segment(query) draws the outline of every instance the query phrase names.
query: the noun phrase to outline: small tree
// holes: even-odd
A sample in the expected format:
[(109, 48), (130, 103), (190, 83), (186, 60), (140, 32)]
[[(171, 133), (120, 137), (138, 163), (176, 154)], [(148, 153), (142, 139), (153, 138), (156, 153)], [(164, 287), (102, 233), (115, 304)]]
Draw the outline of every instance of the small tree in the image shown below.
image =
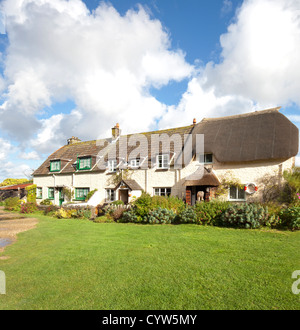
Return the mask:
[(27, 202), (30, 203), (36, 203), (36, 190), (37, 186), (35, 185), (29, 185), (31, 186), (27, 186), (25, 189), (27, 192)]

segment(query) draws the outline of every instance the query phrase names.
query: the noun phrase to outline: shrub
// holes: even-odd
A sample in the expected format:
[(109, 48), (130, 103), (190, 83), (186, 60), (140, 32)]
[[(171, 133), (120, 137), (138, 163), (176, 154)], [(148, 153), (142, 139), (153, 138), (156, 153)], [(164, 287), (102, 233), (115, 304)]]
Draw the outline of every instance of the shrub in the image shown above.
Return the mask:
[(20, 211), (20, 206), (21, 202), (19, 198), (17, 197), (9, 197), (11, 198), (7, 198), (4, 202), (5, 202), (5, 210), (12, 211)]
[(227, 210), (231, 203), (227, 202), (220, 202), (216, 201), (214, 202), (205, 202), (197, 203), (194, 207), (195, 212), (197, 217), (197, 222), (198, 224), (207, 225), (218, 224), (221, 215)]
[(279, 217), (281, 221), (280, 225), (283, 227), (287, 228), (294, 231), (295, 230), (300, 230), (300, 207), (298, 207), (294, 206), (296, 207), (292, 207), (285, 209), (281, 210), (280, 214), (279, 212)]
[(27, 186), (25, 189), (27, 192), (27, 201), (30, 203), (36, 203), (36, 187), (38, 186), (34, 185), (29, 185), (31, 186)]
[(148, 193), (143, 192), (141, 196), (134, 202), (135, 212), (138, 215), (136, 216), (142, 217), (142, 218), (147, 216), (149, 212), (153, 209), (152, 198)]
[(178, 215), (177, 220), (178, 222), (183, 223), (196, 223), (197, 219), (197, 216), (195, 211), (193, 207), (189, 206), (188, 206)]
[(111, 216), (115, 222), (116, 221), (117, 221), (121, 219), (123, 215), (123, 213), (127, 210), (121, 207), (120, 207), (116, 209), (112, 212)]
[(268, 219), (268, 214), (266, 208), (260, 205), (256, 204), (233, 204), (221, 215), (220, 219), (219, 224), (226, 227), (244, 228), (248, 229), (253, 228), (259, 228), (267, 223)]
[(124, 202), (120, 200), (118, 200), (111, 203), (111, 204), (115, 206), (124, 205)]
[(40, 205), (52, 205), (52, 201), (49, 199), (44, 199), (46, 200), (42, 200), (40, 203)]
[(54, 214), (58, 209), (58, 207), (54, 205), (51, 205), (47, 206), (44, 210), (44, 215), (48, 215), (50, 216)]
[(30, 203), (25, 203), (21, 204), (20, 212), (22, 213), (26, 213), (26, 214), (35, 212), (36, 210), (37, 212), (37, 205), (34, 203), (32, 203), (28, 202)]
[(148, 216), (144, 218), (144, 222), (147, 222), (151, 224), (170, 224), (174, 222), (176, 215), (172, 210), (164, 209), (166, 208), (160, 208), (160, 207), (150, 212)]
[(123, 214), (122, 218), (119, 219), (118, 222), (127, 223), (141, 223), (143, 222), (143, 218), (135, 213), (134, 210), (129, 210), (131, 211), (125, 211)]

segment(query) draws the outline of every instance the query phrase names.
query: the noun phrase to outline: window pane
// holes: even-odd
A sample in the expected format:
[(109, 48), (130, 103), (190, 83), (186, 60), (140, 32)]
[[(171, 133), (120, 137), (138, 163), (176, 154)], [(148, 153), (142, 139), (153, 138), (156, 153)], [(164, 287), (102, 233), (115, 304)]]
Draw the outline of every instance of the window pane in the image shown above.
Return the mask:
[(238, 190), (238, 199), (244, 200), (245, 198), (245, 193), (244, 189), (240, 188)]
[(205, 154), (204, 160), (205, 158), (205, 163), (210, 164), (208, 163), (212, 163), (213, 159), (213, 155), (211, 154)]
[(237, 188), (235, 186), (231, 186), (230, 189), (230, 199), (237, 199)]
[(163, 166), (164, 168), (168, 168), (169, 164), (169, 156), (168, 155), (164, 155), (163, 160)]

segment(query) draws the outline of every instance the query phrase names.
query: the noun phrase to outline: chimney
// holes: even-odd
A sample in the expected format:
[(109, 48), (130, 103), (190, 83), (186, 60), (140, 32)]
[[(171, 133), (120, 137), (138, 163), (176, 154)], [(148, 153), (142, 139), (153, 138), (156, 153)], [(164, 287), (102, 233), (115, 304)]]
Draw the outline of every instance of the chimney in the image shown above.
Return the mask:
[(120, 130), (119, 124), (118, 122), (115, 126), (115, 127), (112, 128), (112, 135), (113, 139), (117, 139), (120, 135), (121, 131)]
[(193, 125), (194, 127), (197, 123), (196, 118), (194, 118), (193, 121)]
[(81, 140), (77, 137), (72, 136), (72, 137), (67, 140), (67, 144), (70, 145), (71, 144), (75, 144), (81, 142)]

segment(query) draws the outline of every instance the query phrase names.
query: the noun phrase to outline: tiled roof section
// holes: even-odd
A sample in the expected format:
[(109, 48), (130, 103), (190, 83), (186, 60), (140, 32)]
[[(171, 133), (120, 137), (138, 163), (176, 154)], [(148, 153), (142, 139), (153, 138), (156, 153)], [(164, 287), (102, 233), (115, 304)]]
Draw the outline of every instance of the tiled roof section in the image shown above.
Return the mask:
[[(108, 147), (112, 150), (115, 146), (116, 150), (117, 159), (122, 160), (120, 158), (124, 156), (121, 150), (119, 153), (120, 144), (119, 140), (115, 143), (111, 143), (111, 139), (105, 139), (101, 140), (96, 140), (66, 145), (59, 149), (51, 155), (48, 158), (34, 173), (34, 176), (51, 174), (50, 169), (50, 164), (51, 160), (61, 159), (61, 172), (55, 172), (55, 174), (64, 173), (76, 173), (76, 162), (78, 157), (92, 157), (92, 163), (91, 170), (86, 170), (86, 172), (91, 172), (100, 171), (96, 163), (100, 161), (97, 157), (103, 149)], [(147, 155), (147, 160), (150, 164), (152, 155), (151, 150), (151, 136), (157, 134), (170, 137), (176, 134), (176, 137), (181, 139), (183, 144), (185, 134), (190, 134), (194, 126), (190, 124), (190, 126), (176, 128), (150, 132), (122, 136), (122, 138), (128, 141), (134, 139), (134, 137), (141, 136), (146, 138), (146, 147), (141, 149), (141, 153)], [(127, 162), (139, 144), (134, 146), (128, 147), (126, 155), (125, 156)], [(155, 155), (162, 152), (162, 144), (160, 144), (159, 149), (155, 148), (152, 151)], [(170, 150), (171, 156), (174, 152), (174, 144), (171, 143)], [(106, 153), (104, 160), (105, 162), (110, 158)], [(81, 173), (85, 171), (77, 171)]]
[(123, 181), (124, 182), (128, 187), (129, 188), (132, 190), (143, 190), (143, 188), (134, 180), (122, 180), (121, 184), (120, 182), (121, 185)]
[(214, 157), (220, 162), (242, 162), (287, 159), (296, 156), (298, 152), (299, 134), (298, 128), (283, 115), (279, 111), (280, 107), (236, 116), (202, 120), (195, 128), (193, 134), (204, 134), (205, 139), (204, 150), (207, 153), (213, 153)]
[(216, 175), (212, 172), (204, 168), (204, 172), (202, 178), (200, 178), (192, 180), (186, 180), (184, 184), (186, 186), (209, 186), (216, 187), (220, 185), (220, 183)]
[(0, 187), (0, 190), (14, 190), (23, 189), (27, 187), (28, 186), (32, 185), (32, 183), (24, 183), (26, 184), (21, 184), (9, 186), (6, 186)]

